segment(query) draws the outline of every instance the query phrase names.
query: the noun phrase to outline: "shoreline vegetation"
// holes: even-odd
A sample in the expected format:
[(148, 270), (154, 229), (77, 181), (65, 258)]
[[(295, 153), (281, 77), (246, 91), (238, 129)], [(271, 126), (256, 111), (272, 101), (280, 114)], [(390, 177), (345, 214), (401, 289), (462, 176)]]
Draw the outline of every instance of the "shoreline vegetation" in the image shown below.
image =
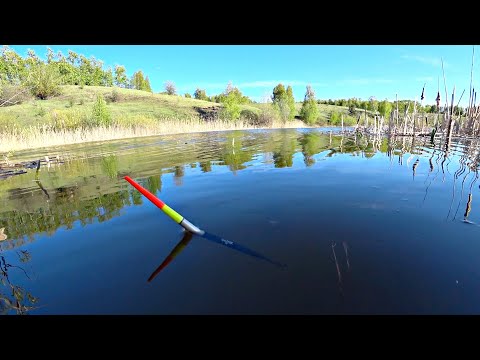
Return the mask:
[(4, 133), (0, 134), (0, 153), (6, 153), (14, 151), (28, 150), (92, 142), (126, 139), (141, 137), (181, 134), (216, 131), (263, 129), (294, 128), (307, 128), (311, 127), (298, 120), (294, 120), (285, 124), (278, 121), (274, 121), (267, 126), (255, 126), (250, 124), (246, 121), (241, 121), (233, 122), (225, 120), (218, 120), (206, 122), (198, 118), (193, 118), (189, 119), (169, 119), (147, 126), (126, 127), (119, 124), (115, 125), (101, 126), (90, 128), (62, 129), (58, 130), (48, 125), (34, 126), (25, 128), (18, 132)]

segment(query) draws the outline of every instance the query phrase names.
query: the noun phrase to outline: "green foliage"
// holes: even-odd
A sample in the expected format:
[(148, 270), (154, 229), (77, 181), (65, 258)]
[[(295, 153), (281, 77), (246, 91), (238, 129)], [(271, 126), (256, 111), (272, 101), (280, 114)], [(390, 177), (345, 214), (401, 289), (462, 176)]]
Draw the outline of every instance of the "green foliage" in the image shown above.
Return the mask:
[(354, 103), (350, 103), (349, 106), (349, 114), (351, 115), (355, 115), (356, 113), (356, 107)]
[(150, 83), (148, 76), (146, 76), (144, 82), (142, 90), (147, 91), (152, 93), (152, 91)]
[(166, 91), (168, 95), (175, 95), (176, 93), (176, 87), (173, 81), (166, 81), (164, 85), (165, 91)]
[(29, 88), (32, 94), (39, 99), (44, 100), (50, 97), (60, 94), (60, 75), (58, 71), (55, 67), (49, 66), (43, 63), (39, 63), (32, 68), (29, 76), (26, 82), (27, 87)]
[(111, 125), (112, 121), (111, 115), (107, 106), (107, 104), (104, 99), (102, 95), (97, 95), (96, 100), (93, 106), (91, 115), (92, 125), (108, 126)]
[(36, 114), (36, 116), (42, 117), (46, 115), (46, 111), (40, 104), (40, 106)]
[(192, 98), (192, 97), (189, 93), (185, 93), (184, 96), (186, 98)]
[(128, 80), (125, 67), (120, 65), (116, 65), (115, 68), (114, 82), (116, 86), (125, 88), (128, 84)]
[(255, 112), (251, 110), (247, 109), (245, 109), (240, 112), (240, 118), (244, 120), (250, 125), (256, 126), (259, 125), (259, 115)]
[(313, 90), (310, 85), (307, 85), (307, 89), (300, 113), (301, 118), (309, 125), (313, 125), (317, 121), (319, 113), (316, 101), (315, 100), (315, 94)]
[(238, 120), (240, 116), (241, 109), (240, 105), (242, 102), (242, 95), (238, 88), (234, 87), (229, 83), (224, 93), (224, 97), (222, 98), (222, 102), (223, 106), (222, 113), (223, 117), (230, 120)]
[(113, 75), (111, 67), (102, 74), (102, 84), (103, 86), (112, 87), (113, 85)]
[(378, 110), (380, 114), (381, 115), (386, 119), (388, 118), (392, 110), (392, 104), (386, 99), (382, 101), (381, 101), (378, 106)]
[(283, 84), (278, 84), (273, 90), (272, 105), (279, 115), (281, 120), (285, 123), (289, 119), (291, 110), (289, 106), (287, 93)]
[(289, 116), (289, 120), (290, 120), (294, 119), (296, 112), (294, 95), (293, 94), (293, 90), (291, 86), (289, 85), (287, 88), (286, 92), (287, 96), (287, 102), (290, 109)]
[(194, 93), (194, 97), (195, 99), (208, 101), (210, 100), (206, 94), (205, 90), (197, 88)]
[(367, 110), (372, 111), (370, 112), (376, 113), (378, 109), (378, 101), (374, 98), (376, 97), (371, 96), (369, 99), (368, 103), (368, 107)]

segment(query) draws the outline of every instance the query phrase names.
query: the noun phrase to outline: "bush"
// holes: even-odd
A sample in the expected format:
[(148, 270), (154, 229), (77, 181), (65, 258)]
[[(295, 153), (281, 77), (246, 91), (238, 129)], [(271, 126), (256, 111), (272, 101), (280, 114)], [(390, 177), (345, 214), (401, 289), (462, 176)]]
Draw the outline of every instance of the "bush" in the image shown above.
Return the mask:
[(41, 106), (40, 106), (36, 114), (36, 116), (38, 116), (42, 117), (46, 115), (46, 113), (45, 109)]
[(106, 96), (106, 100), (109, 104), (111, 102), (115, 103), (121, 101), (122, 97), (119, 91), (115, 88), (114, 88), (111, 93)]
[(257, 126), (257, 125), (259, 122), (259, 118), (258, 114), (251, 110), (245, 109), (240, 112), (240, 118), (245, 121), (250, 125)]
[(91, 117), (89, 125), (92, 126), (108, 126), (112, 124), (111, 115), (106, 103), (105, 99), (101, 95), (97, 95), (96, 100), (93, 106), (92, 111)]
[(40, 63), (34, 67), (31, 71), (26, 83), (32, 94), (34, 96), (42, 100), (55, 96), (60, 94), (60, 84), (61, 80), (60, 75), (57, 69), (43, 63)]
[(186, 93), (184, 94), (185, 98), (191, 98), (192, 96), (188, 93)]

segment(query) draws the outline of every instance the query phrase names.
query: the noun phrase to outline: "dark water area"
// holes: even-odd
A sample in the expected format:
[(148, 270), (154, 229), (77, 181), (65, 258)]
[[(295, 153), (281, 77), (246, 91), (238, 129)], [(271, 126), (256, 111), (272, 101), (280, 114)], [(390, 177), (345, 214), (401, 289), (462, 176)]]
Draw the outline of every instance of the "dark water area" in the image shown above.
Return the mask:
[[(5, 314), (431, 314), (480, 314), (480, 214), (475, 202), (479, 196), (478, 167), (480, 159), (478, 140), (454, 139), (446, 146), (444, 139), (400, 137), (394, 138), (331, 134), (314, 128), (203, 133), (145, 138), (49, 149), (48, 154), (70, 154), (69, 160), (0, 181), (0, 310)], [(189, 234), (124, 180), (128, 175), (194, 224), (213, 235), (209, 238)], [(20, 157), (40, 158), (46, 154), (37, 150), (14, 155)]]

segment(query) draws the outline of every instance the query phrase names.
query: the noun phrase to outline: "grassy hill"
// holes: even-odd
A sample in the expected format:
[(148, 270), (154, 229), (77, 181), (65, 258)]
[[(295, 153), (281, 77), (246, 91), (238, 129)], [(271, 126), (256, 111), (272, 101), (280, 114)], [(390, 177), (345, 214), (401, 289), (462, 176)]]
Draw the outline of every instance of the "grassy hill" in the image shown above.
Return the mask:
[[(31, 99), (18, 105), (0, 108), (0, 122), (7, 117), (14, 120), (17, 125), (21, 127), (47, 122), (53, 110), (66, 113), (74, 111), (88, 113), (92, 107), (97, 95), (103, 95), (107, 101), (109, 110), (113, 118), (138, 115), (158, 119), (190, 119), (210, 112), (214, 109), (218, 110), (222, 108), (221, 104), (174, 95), (158, 94), (137, 90), (95, 86), (79, 86), (69, 85), (62, 87), (61, 95), (45, 100)], [(348, 108), (339, 106), (319, 104), (319, 124), (326, 124), (334, 111), (348, 116)], [(271, 104), (250, 104), (241, 106), (242, 110), (249, 110), (258, 114), (261, 110), (271, 108)], [(296, 103), (298, 117), (302, 103)], [(115, 101), (111, 98), (116, 93)]]

